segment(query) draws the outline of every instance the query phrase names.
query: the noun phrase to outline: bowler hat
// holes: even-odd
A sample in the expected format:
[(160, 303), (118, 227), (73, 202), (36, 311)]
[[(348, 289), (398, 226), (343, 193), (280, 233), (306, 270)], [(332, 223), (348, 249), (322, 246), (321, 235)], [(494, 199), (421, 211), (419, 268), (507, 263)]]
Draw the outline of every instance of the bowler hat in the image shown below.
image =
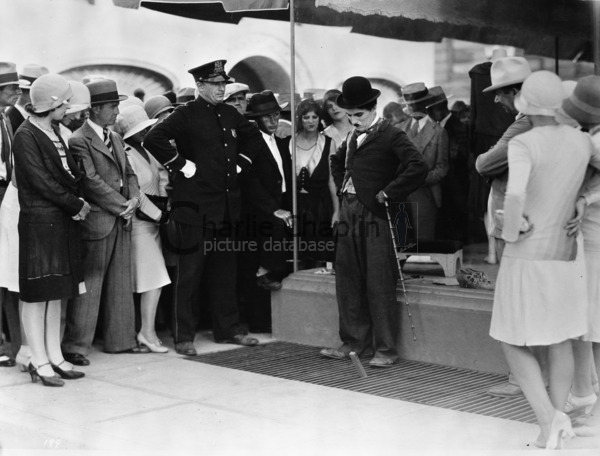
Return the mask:
[(492, 85), (484, 89), (483, 92), (489, 92), (515, 84), (521, 83), (531, 74), (531, 70), (529, 64), (525, 58), (521, 57), (506, 57), (494, 61), (490, 69), (490, 74)]
[(158, 119), (150, 119), (143, 107), (136, 105), (131, 105), (120, 111), (118, 118), (117, 119), (117, 125), (123, 134), (123, 139), (126, 139), (156, 123)]
[(255, 94), (251, 97), (249, 105), (250, 106), (249, 111), (245, 114), (249, 117), (257, 117), (268, 114), (281, 111), (282, 107), (279, 105), (275, 96), (272, 91), (265, 90), (265, 91)]
[(57, 74), (53, 74), (49, 73), (41, 76), (35, 80), (31, 86), (30, 92), (32, 108), (35, 113), (41, 113), (50, 111), (64, 104), (73, 96), (73, 92), (69, 83), (65, 78)]
[(86, 84), (86, 85), (90, 92), (91, 98), (91, 105), (104, 103), (119, 102), (129, 98), (125, 95), (119, 94), (117, 90), (117, 86), (115, 81), (108, 79), (97, 79)]
[(70, 107), (67, 109), (66, 114), (70, 114), (82, 111), (91, 107), (91, 98), (90, 93), (88, 89), (82, 82), (76, 81), (68, 81), (70, 85), (73, 92), (73, 96), (69, 101)]
[(183, 87), (178, 90), (176, 96), (176, 105), (184, 104), (190, 101), (194, 101), (196, 97), (195, 88), (189, 87)]
[(43, 75), (50, 73), (47, 67), (36, 64), (25, 64), (19, 73), (19, 79), (21, 80), (20, 87), (22, 89), (30, 89), (31, 84), (38, 78)]
[(0, 87), (8, 85), (19, 84), (19, 78), (15, 64), (11, 62), (0, 62)]
[(592, 75), (581, 78), (578, 82), (572, 94), (562, 102), (562, 107), (567, 114), (581, 124), (600, 124), (600, 76), (596, 75)]
[(561, 105), (564, 97), (564, 92), (561, 79), (555, 74), (549, 71), (544, 70), (533, 72), (524, 82), (521, 90), (514, 100), (515, 108), (521, 113), (529, 115), (554, 116)]
[(189, 70), (188, 72), (193, 76), (195, 80), (202, 82), (227, 82), (230, 78), (226, 73), (224, 67), (227, 60), (217, 60), (199, 66)]
[(338, 96), (336, 101), (337, 105), (343, 109), (350, 109), (359, 108), (377, 99), (381, 95), (380, 91), (371, 87), (371, 83), (367, 78), (360, 76), (349, 77), (343, 84), (341, 95)]
[(167, 111), (173, 111), (174, 107), (168, 98), (162, 95), (157, 95), (147, 99), (143, 106), (147, 115), (150, 119), (154, 119), (160, 114)]

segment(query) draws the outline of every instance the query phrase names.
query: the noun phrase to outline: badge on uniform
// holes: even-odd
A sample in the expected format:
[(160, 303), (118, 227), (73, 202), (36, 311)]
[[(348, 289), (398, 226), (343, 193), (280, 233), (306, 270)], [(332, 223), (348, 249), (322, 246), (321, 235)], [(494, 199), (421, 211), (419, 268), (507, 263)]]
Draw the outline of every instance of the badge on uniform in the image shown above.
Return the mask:
[(231, 132), (232, 132), (232, 136), (235, 138), (237, 138), (237, 133), (235, 129), (232, 129)]

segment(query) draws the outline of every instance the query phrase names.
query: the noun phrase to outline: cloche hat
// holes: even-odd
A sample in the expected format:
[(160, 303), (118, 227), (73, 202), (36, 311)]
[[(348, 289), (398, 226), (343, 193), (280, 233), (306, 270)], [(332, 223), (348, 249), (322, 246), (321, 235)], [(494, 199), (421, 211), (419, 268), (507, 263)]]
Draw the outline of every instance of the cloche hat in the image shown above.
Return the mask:
[(126, 139), (156, 123), (158, 119), (150, 119), (143, 107), (136, 105), (131, 105), (121, 110), (117, 119), (117, 125), (123, 135), (123, 139)]
[(571, 96), (565, 99), (562, 104), (562, 107), (567, 114), (581, 124), (600, 124), (600, 76), (596, 75), (591, 75), (581, 78), (578, 82)]
[(150, 98), (145, 102), (143, 106), (146, 112), (148, 117), (151, 119), (157, 118), (157, 116), (164, 112), (169, 111), (169, 112), (174, 110), (174, 107), (171, 102), (168, 98), (162, 95), (157, 95)]
[(31, 86), (30, 93), (32, 108), (33, 112), (38, 113), (46, 112), (56, 108), (67, 102), (74, 95), (70, 85), (66, 79), (58, 74), (48, 73), (37, 78)]
[(531, 73), (524, 82), (520, 92), (515, 98), (514, 104), (516, 109), (520, 112), (527, 115), (531, 115), (554, 116), (561, 105), (564, 97), (564, 92), (561, 79), (555, 74), (549, 71), (543, 70)]
[(66, 114), (70, 114), (85, 110), (91, 108), (91, 98), (90, 93), (87, 87), (82, 82), (76, 81), (68, 81), (70, 85), (73, 92), (73, 96), (69, 101), (70, 107), (67, 109)]

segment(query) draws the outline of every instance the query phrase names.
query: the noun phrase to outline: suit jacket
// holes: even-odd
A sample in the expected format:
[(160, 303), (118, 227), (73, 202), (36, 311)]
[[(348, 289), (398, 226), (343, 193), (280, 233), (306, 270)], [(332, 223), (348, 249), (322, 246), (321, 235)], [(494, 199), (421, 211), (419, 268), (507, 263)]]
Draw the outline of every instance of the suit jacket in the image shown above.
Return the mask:
[[(292, 178), (292, 163), (289, 148), (290, 137), (282, 138), (275, 136), (277, 147), (281, 157), (284, 176), (282, 176), (276, 161), (267, 145), (255, 156), (252, 167), (249, 172), (244, 174), (241, 178), (242, 196), (244, 211), (258, 214), (262, 217), (271, 217), (276, 210), (281, 209), (291, 210)], [(286, 191), (284, 195), (281, 190), (282, 182), (285, 178)]]
[(441, 183), (448, 171), (448, 153), (449, 147), (448, 136), (444, 129), (437, 123), (429, 120), (416, 136), (413, 136), (410, 130), (412, 119), (411, 117), (401, 124), (401, 129), (405, 131), (408, 137), (421, 153), (429, 169), (427, 177), (424, 184), (430, 191), (437, 207), (441, 207), (442, 199), (442, 194)]
[(330, 158), (332, 176), (339, 193), (350, 176), (357, 193), (357, 196), (361, 203), (377, 216), (386, 219), (385, 206), (377, 202), (376, 196), (379, 191), (383, 190), (392, 201), (406, 201), (406, 197), (424, 183), (428, 170), (427, 165), (419, 152), (403, 131), (391, 126), (388, 120), (383, 120), (369, 133), (358, 148), (355, 133), (348, 137)]
[[(155, 125), (145, 137), (144, 146), (173, 175), (172, 218), (178, 222), (191, 225), (218, 226), (226, 220), (234, 222), (240, 219), (241, 207), (240, 189), (237, 166), (244, 170), (249, 169), (255, 156), (265, 145), (257, 126), (249, 121), (234, 108), (223, 103), (212, 105), (200, 97), (184, 105), (178, 106), (170, 116)], [(187, 179), (180, 171), (186, 163), (186, 159), (196, 164), (196, 173)], [(170, 140), (175, 140), (176, 148), (171, 145)]]
[(12, 127), (12, 132), (16, 132), (19, 126), (23, 123), (25, 119), (20, 111), (13, 105), (6, 110), (6, 114), (9, 120)]
[(82, 183), (85, 199), (91, 204), (91, 211), (82, 223), (82, 239), (89, 240), (103, 239), (110, 233), (124, 208), (123, 203), (132, 198), (141, 196), (137, 178), (126, 157), (124, 141), (116, 133), (110, 132), (114, 151), (117, 160), (89, 124), (85, 122), (82, 127), (75, 132), (69, 140), (69, 147), (72, 153), (79, 158), (85, 174)]

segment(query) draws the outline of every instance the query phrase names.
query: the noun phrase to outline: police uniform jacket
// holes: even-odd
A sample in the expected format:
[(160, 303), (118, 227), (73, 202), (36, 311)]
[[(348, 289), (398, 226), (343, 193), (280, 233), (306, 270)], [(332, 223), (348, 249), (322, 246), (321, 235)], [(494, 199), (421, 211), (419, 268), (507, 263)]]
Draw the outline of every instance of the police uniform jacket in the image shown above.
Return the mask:
[(390, 200), (398, 202), (406, 201), (406, 197), (424, 183), (429, 169), (422, 156), (402, 130), (391, 126), (390, 121), (384, 120), (377, 124), (357, 148), (356, 136), (353, 132), (331, 157), (331, 170), (334, 181), (338, 190), (342, 190), (347, 180), (351, 177), (358, 198), (364, 206), (380, 218), (386, 218), (385, 207), (377, 202), (376, 196), (379, 191), (383, 190)]
[[(254, 157), (265, 144), (256, 125), (249, 121), (234, 108), (222, 103), (214, 105), (199, 97), (197, 99), (179, 107), (168, 117), (154, 126), (144, 139), (144, 146), (171, 174), (173, 185), (172, 218), (178, 222), (191, 225), (218, 226), (225, 220), (236, 222), (240, 217), (241, 205), (237, 166), (244, 172), (251, 166)], [(196, 173), (187, 179), (181, 171), (187, 160), (196, 164)], [(171, 144), (171, 140), (175, 141), (175, 147)]]

